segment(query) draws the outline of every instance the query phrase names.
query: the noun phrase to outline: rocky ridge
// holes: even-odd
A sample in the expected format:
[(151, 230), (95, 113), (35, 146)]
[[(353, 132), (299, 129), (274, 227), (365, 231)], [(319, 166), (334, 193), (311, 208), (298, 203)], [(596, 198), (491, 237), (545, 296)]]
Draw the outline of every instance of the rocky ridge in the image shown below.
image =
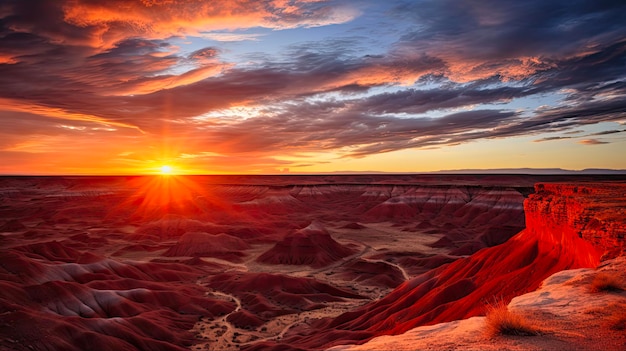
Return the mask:
[(345, 345), (333, 347), (328, 351), (395, 350), (399, 351), (420, 350), (521, 350), (528, 351), (561, 350), (612, 350), (617, 351), (626, 349), (626, 335), (623, 331), (624, 318), (626, 314), (626, 292), (594, 292), (589, 290), (594, 278), (601, 274), (609, 274), (618, 278), (623, 286), (626, 286), (626, 257), (605, 261), (599, 268), (582, 268), (558, 272), (546, 279), (538, 290), (514, 298), (507, 307), (512, 313), (523, 316), (528, 322), (540, 330), (540, 335), (532, 336), (491, 335), (487, 331), (486, 318), (481, 316), (450, 322), (415, 328), (401, 335), (377, 337), (361, 345)]
[[(295, 330), (284, 342), (302, 348), (322, 348), (357, 340), (367, 341), (376, 336), (401, 334), (415, 327), (468, 318), (484, 314), (485, 303), (496, 298), (506, 302), (516, 296), (536, 290), (544, 279), (557, 272), (570, 269), (596, 267), (601, 261), (623, 255), (623, 238), (626, 231), (626, 220), (624, 216), (626, 183), (547, 184), (541, 183), (536, 185), (536, 194), (532, 194), (524, 203), (527, 228), (501, 245), (486, 248), (469, 257), (430, 271), (401, 285), (384, 298), (333, 319), (321, 320), (309, 330)], [(285, 345), (266, 345), (262, 346), (280, 348)]]

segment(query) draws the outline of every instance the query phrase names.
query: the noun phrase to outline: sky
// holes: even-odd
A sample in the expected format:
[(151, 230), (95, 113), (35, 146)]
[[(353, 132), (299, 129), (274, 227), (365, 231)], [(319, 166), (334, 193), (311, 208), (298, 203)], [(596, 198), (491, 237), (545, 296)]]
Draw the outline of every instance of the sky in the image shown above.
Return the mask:
[(300, 0), (231, 1), (155, 0), (0, 0), (0, 174), (152, 174), (168, 164), (176, 173), (203, 174), (227, 173), (252, 174), (345, 172), (427, 172), (440, 170), (509, 168), (626, 169), (626, 1), (512, 0), (356, 0), (350, 1)]

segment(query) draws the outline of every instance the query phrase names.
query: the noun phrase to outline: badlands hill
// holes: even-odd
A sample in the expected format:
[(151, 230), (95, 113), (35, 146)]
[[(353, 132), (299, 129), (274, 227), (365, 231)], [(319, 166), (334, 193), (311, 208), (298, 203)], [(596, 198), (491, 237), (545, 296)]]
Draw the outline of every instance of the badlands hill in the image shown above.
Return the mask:
[(100, 350), (239, 350), (324, 349), (334, 347), (365, 347), (384, 336), (424, 334), (419, 328), (462, 320), (474, 321), (485, 312), (485, 303), (498, 299), (505, 302), (536, 290), (546, 278), (565, 269), (592, 268), (624, 254), (626, 183), (618, 176), (434, 175), (321, 176), (111, 177), (4, 177), (0, 183), (0, 350), (85, 350), (97, 345)]
[(305, 228), (286, 235), (282, 240), (278, 242), (270, 249), (257, 258), (258, 262), (270, 264), (304, 265), (308, 265), (316, 268), (325, 266), (357, 252), (356, 251), (335, 241), (324, 227), (319, 222), (314, 222)]

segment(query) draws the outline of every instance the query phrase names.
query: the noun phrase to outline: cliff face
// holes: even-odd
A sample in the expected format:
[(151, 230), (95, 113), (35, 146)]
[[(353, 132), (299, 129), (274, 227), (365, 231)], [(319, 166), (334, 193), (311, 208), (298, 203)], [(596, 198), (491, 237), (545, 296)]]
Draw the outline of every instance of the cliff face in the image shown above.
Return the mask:
[(590, 263), (594, 262), (598, 259), (602, 260), (611, 259), (626, 253), (625, 237), (626, 233), (626, 184), (620, 183), (574, 183), (566, 184), (540, 183), (535, 186), (536, 192), (525, 201), (524, 205), (527, 229), (533, 235), (543, 236), (550, 235), (562, 241), (577, 238), (583, 239), (588, 245), (581, 243), (578, 246), (589, 246)]

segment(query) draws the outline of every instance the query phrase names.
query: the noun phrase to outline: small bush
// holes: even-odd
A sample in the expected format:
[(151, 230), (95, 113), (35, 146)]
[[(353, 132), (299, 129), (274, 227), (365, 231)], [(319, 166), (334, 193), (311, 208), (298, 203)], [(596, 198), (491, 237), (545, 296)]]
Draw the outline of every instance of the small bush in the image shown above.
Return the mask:
[(541, 334), (541, 330), (535, 326), (525, 317), (519, 314), (509, 311), (506, 305), (502, 303), (497, 303), (496, 305), (488, 306), (486, 317), (486, 331), (489, 336), (502, 335), (531, 336)]
[(595, 275), (595, 276), (591, 284), (590, 291), (593, 292), (616, 292), (624, 290), (620, 277), (615, 273), (611, 274), (605, 273), (599, 273)]

